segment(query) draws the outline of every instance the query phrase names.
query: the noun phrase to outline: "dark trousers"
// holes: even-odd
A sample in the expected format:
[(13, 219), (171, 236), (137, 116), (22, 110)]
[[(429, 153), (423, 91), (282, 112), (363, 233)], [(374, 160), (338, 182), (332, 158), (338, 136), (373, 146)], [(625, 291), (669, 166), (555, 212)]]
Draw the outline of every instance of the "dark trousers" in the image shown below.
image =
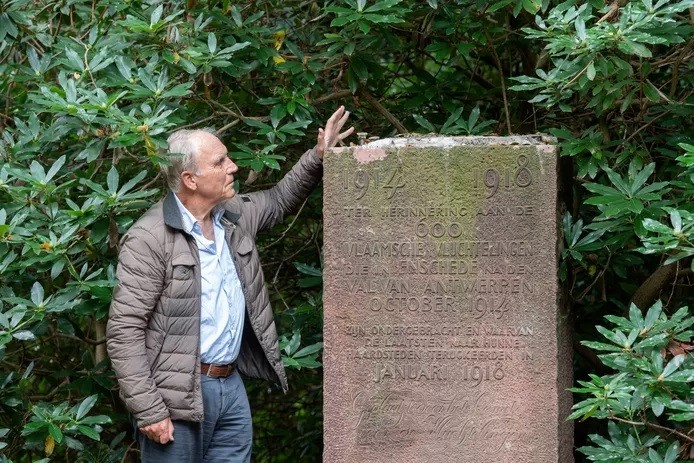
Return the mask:
[(234, 371), (228, 378), (211, 378), (202, 374), (202, 387), (204, 414), (204, 422), (174, 421), (174, 441), (163, 445), (150, 440), (138, 430), (137, 436), (141, 451), (142, 463), (211, 463), (222, 462), (245, 463), (250, 462), (252, 442), (252, 425), (250, 408), (243, 382), (238, 372)]

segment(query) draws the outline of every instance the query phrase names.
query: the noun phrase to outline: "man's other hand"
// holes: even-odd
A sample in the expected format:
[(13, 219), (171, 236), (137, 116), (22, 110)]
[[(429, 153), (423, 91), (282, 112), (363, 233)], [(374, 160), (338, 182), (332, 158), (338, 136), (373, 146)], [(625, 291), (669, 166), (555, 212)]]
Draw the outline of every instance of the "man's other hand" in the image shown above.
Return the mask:
[(328, 120), (324, 128), (319, 129), (318, 139), (316, 147), (316, 153), (322, 160), (326, 150), (335, 146), (341, 141), (353, 133), (355, 127), (351, 127), (344, 132), (340, 133), (350, 114), (350, 112), (345, 110), (344, 106), (341, 106)]
[(170, 418), (168, 416), (167, 418), (159, 422), (140, 428), (140, 431), (144, 433), (147, 437), (157, 443), (164, 444), (174, 441), (174, 427)]

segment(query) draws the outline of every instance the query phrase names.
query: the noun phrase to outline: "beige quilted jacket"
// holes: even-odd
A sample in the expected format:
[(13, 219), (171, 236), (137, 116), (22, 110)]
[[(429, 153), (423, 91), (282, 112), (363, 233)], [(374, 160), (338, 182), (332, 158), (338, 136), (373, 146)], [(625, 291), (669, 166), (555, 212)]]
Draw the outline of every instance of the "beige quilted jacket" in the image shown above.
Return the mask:
[[(119, 384), (121, 397), (141, 428), (169, 417), (175, 420), (202, 421), (203, 409), (200, 387), (200, 269), (198, 252), (194, 239), (183, 231), (181, 218), (174, 196), (170, 194), (148, 210), (128, 231), (121, 241), (117, 274), (119, 283), (114, 290), (107, 328), (107, 348)], [(305, 153), (289, 173), (274, 188), (245, 195), (238, 195), (223, 204), (226, 210), (222, 219), (231, 253), (241, 281), (246, 303), (246, 315), (238, 364), (239, 371), (247, 376), (279, 383), (286, 392), (287, 381), (280, 355), (277, 333), (255, 242), (256, 233), (279, 223), (304, 200), (322, 176), (322, 162), (311, 149)]]

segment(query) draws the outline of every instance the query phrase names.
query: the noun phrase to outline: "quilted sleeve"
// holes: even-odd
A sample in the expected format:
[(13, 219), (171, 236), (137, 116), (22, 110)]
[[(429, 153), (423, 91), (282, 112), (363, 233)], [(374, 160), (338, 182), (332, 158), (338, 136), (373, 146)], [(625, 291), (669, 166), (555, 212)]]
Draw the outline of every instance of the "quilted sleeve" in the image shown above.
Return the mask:
[(107, 327), (107, 349), (127, 408), (135, 417), (140, 428), (161, 421), (169, 416), (169, 412), (160, 394), (152, 377), (146, 353), (145, 332), (150, 318), (159, 300), (164, 283), (165, 263), (161, 243), (148, 230), (137, 228), (129, 231), (122, 239), (119, 255), (117, 273), (119, 282), (114, 290)]
[(257, 232), (270, 228), (283, 221), (286, 215), (296, 210), (322, 178), (323, 166), (321, 159), (316, 155), (315, 150), (311, 149), (303, 154), (299, 160), (277, 185), (269, 189), (244, 195), (248, 199), (248, 203), (243, 200), (244, 210), (241, 214), (248, 223), (249, 230), (254, 237)]

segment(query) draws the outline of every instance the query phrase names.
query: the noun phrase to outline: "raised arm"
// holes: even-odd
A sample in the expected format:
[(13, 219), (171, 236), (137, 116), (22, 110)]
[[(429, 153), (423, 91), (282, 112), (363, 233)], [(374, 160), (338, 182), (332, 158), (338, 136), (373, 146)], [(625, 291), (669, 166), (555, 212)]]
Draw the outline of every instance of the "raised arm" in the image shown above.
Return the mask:
[(245, 218), (252, 234), (271, 227), (283, 221), (285, 216), (298, 208), (322, 177), (322, 160), (326, 150), (333, 147), (353, 133), (353, 126), (344, 132), (340, 132), (351, 114), (342, 105), (327, 121), (324, 128), (319, 128), (316, 146), (311, 150), (307, 151), (294, 166), (277, 185), (270, 189), (252, 193), (245, 196), (246, 201), (242, 201), (243, 208), (242, 213)]

